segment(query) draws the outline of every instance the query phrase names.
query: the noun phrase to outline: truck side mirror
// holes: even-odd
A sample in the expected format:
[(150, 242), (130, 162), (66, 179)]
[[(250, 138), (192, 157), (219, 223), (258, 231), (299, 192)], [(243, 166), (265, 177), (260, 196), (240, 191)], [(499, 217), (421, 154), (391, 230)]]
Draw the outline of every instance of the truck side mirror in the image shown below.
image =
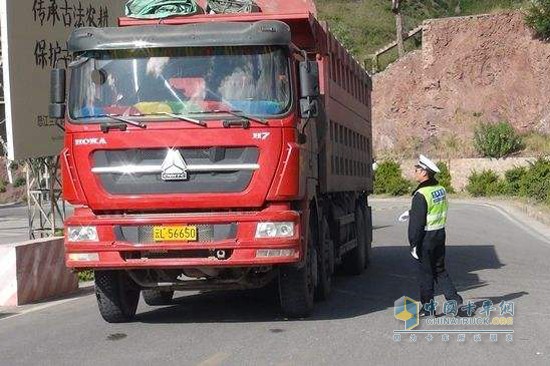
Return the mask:
[(319, 86), (319, 71), (317, 62), (313, 61), (304, 61), (299, 64), (301, 94), (300, 105), (300, 113), (302, 118), (308, 119), (317, 117), (319, 113), (319, 104), (317, 99), (320, 95)]
[(65, 99), (66, 101), (66, 73), (65, 69), (52, 69), (50, 75), (50, 98), (49, 113), (49, 117), (59, 119), (65, 118), (66, 108)]
[(305, 119), (314, 118), (318, 117), (319, 113), (319, 112), (318, 108), (319, 104), (317, 99), (310, 98), (308, 97), (309, 98), (304, 98), (300, 99), (300, 111), (301, 117)]
[(319, 71), (317, 62), (313, 61), (304, 61), (299, 64), (300, 77), (301, 91), (301, 98), (313, 97), (314, 98), (320, 96), (319, 85)]

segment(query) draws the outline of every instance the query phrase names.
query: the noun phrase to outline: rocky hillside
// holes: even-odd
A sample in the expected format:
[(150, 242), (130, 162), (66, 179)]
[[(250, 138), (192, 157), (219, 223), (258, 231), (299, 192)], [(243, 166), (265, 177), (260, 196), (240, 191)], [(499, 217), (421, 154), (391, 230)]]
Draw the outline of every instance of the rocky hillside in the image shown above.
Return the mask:
[[(364, 60), (373, 52), (390, 42), (395, 40), (395, 19), (391, 9), (391, 0), (315, 0), (320, 17), (329, 21), (332, 29), (347, 48), (360, 60)], [(402, 13), (404, 17), (405, 30), (410, 30), (421, 24), (423, 20), (435, 18), (480, 14), (521, 7), (527, 0), (402, 0)], [(391, 53), (381, 59), (382, 66), (394, 60), (397, 54)], [(411, 39), (406, 45), (409, 50), (419, 45)]]
[(474, 125), (480, 122), (509, 121), (517, 130), (550, 133), (550, 44), (536, 39), (525, 25), (521, 12), (430, 20), (424, 23), (422, 49), (411, 53), (391, 65), (383, 72), (374, 76), (373, 107), (374, 144), (378, 152), (387, 149), (404, 149), (427, 144), (433, 146), (449, 144), (460, 146), (471, 139)]

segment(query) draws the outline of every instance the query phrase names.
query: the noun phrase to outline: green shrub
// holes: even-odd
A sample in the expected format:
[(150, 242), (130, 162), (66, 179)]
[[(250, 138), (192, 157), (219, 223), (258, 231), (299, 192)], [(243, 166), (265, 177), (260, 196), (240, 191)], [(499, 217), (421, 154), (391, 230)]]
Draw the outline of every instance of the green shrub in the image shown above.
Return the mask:
[(550, 40), (550, 0), (532, 0), (530, 7), (527, 8), (525, 18), (526, 24), (532, 28), (540, 38), (546, 40)]
[(442, 161), (441, 161), (437, 163), (437, 166), (441, 172), (437, 174), (436, 173), (436, 178), (439, 182), (446, 190), (449, 193), (455, 193), (455, 191), (451, 183), (451, 176), (450, 171), (446, 163)]
[(541, 202), (550, 201), (550, 158), (539, 158), (538, 160), (530, 164), (529, 168), (524, 176), (522, 177), (519, 191), (520, 195), (531, 198)]
[(94, 280), (94, 272), (91, 270), (84, 270), (86, 271), (82, 271), (78, 272), (78, 277), (80, 282), (85, 282)]
[(409, 181), (403, 178), (401, 169), (399, 164), (394, 161), (388, 160), (380, 163), (375, 173), (374, 190), (376, 194), (388, 194), (393, 196), (397, 196), (406, 194), (410, 191), (411, 185)]
[(474, 146), (478, 152), (485, 157), (496, 158), (502, 158), (520, 150), (524, 147), (522, 139), (508, 122), (501, 122), (494, 124), (482, 123), (476, 127), (474, 135)]
[(516, 167), (505, 172), (506, 192), (510, 195), (516, 196), (520, 194), (520, 190), (522, 185), (522, 181), (528, 170), (526, 167)]
[(506, 193), (506, 184), (494, 171), (490, 170), (485, 170), (481, 172), (474, 172), (469, 176), (468, 180), (468, 184), (465, 189), (474, 197), (485, 196), (492, 196), (504, 194)]
[(6, 186), (7, 183), (3, 180), (0, 180), (0, 193), (5, 193), (7, 189)]
[(16, 188), (24, 186), (26, 183), (26, 179), (22, 177), (17, 177), (19, 178), (16, 178), (13, 184), (14, 187)]

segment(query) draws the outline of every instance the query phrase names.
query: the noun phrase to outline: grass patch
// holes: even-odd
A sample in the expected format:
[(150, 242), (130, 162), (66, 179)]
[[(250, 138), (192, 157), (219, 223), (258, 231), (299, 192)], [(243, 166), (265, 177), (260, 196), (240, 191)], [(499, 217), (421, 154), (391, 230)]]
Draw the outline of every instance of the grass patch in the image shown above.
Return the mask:
[(94, 279), (94, 272), (91, 270), (86, 270), (78, 272), (78, 276), (79, 282), (84, 282), (93, 281)]
[(490, 13), (507, 10), (514, 9), (519, 9), (526, 5), (529, 1), (519, 0), (461, 0), (462, 15), (470, 15), (477, 14)]
[(525, 147), (524, 152), (523, 150), (522, 155), (529, 156), (538, 156), (544, 154), (548, 154), (550, 151), (550, 135), (537, 132), (530, 132), (522, 136)]

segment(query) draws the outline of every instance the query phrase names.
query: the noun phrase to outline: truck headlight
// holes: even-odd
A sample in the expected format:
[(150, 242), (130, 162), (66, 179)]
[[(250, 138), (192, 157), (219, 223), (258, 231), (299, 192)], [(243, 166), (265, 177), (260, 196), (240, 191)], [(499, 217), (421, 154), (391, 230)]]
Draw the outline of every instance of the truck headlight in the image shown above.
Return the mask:
[(99, 261), (99, 254), (97, 253), (70, 253), (68, 257), (69, 261)]
[(97, 228), (93, 226), (82, 226), (78, 227), (67, 227), (67, 234), (68, 234), (67, 238), (69, 242), (95, 242), (99, 241), (98, 239)]
[(262, 222), (257, 224), (255, 238), (285, 238), (294, 236), (294, 222)]

